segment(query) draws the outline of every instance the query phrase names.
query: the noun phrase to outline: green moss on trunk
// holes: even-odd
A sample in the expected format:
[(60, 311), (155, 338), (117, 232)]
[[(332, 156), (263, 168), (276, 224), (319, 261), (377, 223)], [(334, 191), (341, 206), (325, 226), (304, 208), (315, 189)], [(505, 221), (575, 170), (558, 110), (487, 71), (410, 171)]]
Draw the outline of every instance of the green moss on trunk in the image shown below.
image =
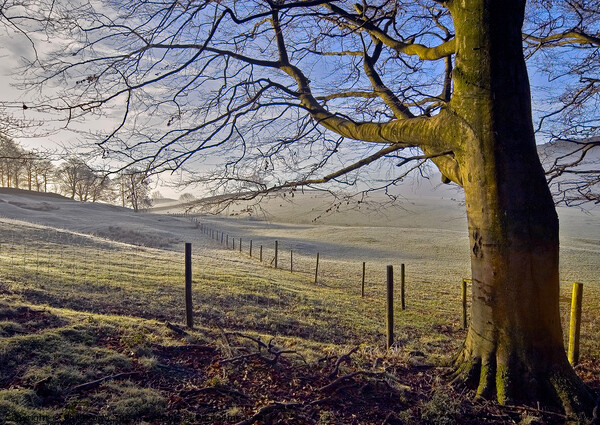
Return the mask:
[(478, 397), (495, 398), (501, 403), (534, 403), (571, 412), (591, 413), (593, 396), (567, 362), (560, 329), (558, 258), (558, 220), (536, 150), (532, 121), (528, 78), (521, 45), (521, 27), (525, 1), (466, 0), (449, 4), (455, 23), (457, 48), (452, 108), (472, 129), (455, 152), (462, 173), (470, 235), (473, 289), (472, 320), (463, 352), (456, 361), (455, 381), (461, 381), (474, 388)]

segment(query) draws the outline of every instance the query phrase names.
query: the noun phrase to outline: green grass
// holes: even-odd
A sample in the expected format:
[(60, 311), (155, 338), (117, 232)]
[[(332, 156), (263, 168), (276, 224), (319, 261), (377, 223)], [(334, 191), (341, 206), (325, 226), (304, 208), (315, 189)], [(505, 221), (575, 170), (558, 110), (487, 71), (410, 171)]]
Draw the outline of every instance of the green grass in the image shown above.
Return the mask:
[[(296, 254), (297, 272), (291, 273), (269, 267), (236, 251), (215, 249), (212, 255), (194, 256), (194, 301), (196, 322), (208, 328), (236, 329), (305, 340), (309, 343), (344, 345), (366, 344), (383, 348), (385, 296), (382, 272), (368, 272), (365, 298), (360, 298), (360, 264), (321, 261), (320, 281), (314, 285), (310, 259)], [(41, 304), (87, 312), (110, 314), (178, 322), (183, 321), (183, 253), (121, 244), (87, 236), (37, 227), (0, 223), (3, 243), (0, 247), (0, 290), (26, 303)], [(445, 344), (438, 348), (437, 340), (457, 347), (463, 334), (460, 328), (460, 282), (443, 275), (420, 280), (418, 268), (407, 265), (407, 311), (400, 311), (400, 300), (396, 300), (396, 330), (400, 344), (426, 351), (430, 354), (441, 354), (447, 351)], [(586, 286), (584, 290), (584, 318), (582, 326), (582, 355), (591, 356), (600, 352), (598, 288)], [(565, 330), (569, 317), (570, 287), (566, 283), (562, 289), (561, 311)], [(6, 329), (20, 325), (3, 322), (0, 315), (0, 334), (14, 332)]]
[[(277, 271), (237, 251), (216, 251), (214, 257), (194, 256), (194, 301), (196, 322), (205, 327), (242, 330), (303, 340), (311, 344), (355, 345), (362, 343), (383, 348), (385, 325), (383, 321), (385, 308), (383, 286), (380, 282), (367, 281), (366, 298), (360, 298), (360, 278), (343, 272), (346, 268), (342, 265), (339, 270), (322, 263), (321, 267), (326, 270), (315, 285), (311, 273)], [(47, 305), (94, 313), (111, 314), (179, 322), (183, 320), (183, 253), (109, 243), (98, 239), (55, 232), (41, 239), (36, 228), (13, 230), (2, 229), (7, 235), (0, 254), (4, 292), (27, 303)], [(420, 342), (409, 337), (402, 338), (404, 328), (408, 327), (410, 333), (428, 335), (432, 327), (447, 325), (461, 336), (458, 327), (460, 311), (458, 285), (452, 289), (414, 282), (407, 284), (408, 310), (402, 313), (398, 299), (396, 312), (397, 332), (400, 339), (421, 346)], [(450, 343), (456, 338), (440, 335)]]
[[(151, 421), (167, 417), (171, 400), (160, 384), (125, 380), (106, 382), (95, 392), (65, 396), (74, 386), (103, 377), (129, 372), (157, 370), (165, 366), (155, 356), (155, 345), (181, 345), (182, 339), (166, 328), (164, 322), (182, 323), (184, 318), (183, 253), (116, 243), (97, 238), (33, 226), (0, 222), (1, 245), (0, 250), (0, 417), (18, 424), (50, 423), (99, 416), (121, 423), (134, 423), (141, 419)], [(237, 353), (224, 332), (238, 331), (268, 339), (275, 336), (278, 346), (295, 349), (309, 362), (316, 362), (320, 357), (347, 352), (352, 346), (361, 345), (355, 356), (356, 365), (369, 368), (377, 357), (390, 364), (406, 360), (412, 350), (422, 351), (433, 363), (441, 365), (448, 361), (462, 343), (465, 333), (460, 327), (460, 281), (453, 275), (428, 276), (422, 281), (415, 269), (407, 268), (407, 311), (400, 311), (400, 301), (396, 300), (396, 344), (389, 354), (385, 352), (385, 301), (382, 274), (371, 273), (367, 279), (366, 296), (360, 297), (360, 264), (324, 261), (318, 283), (310, 269), (313, 259), (297, 255), (299, 272), (276, 270), (244, 254), (222, 249), (215, 245), (214, 249), (202, 250), (194, 257), (194, 308), (196, 329), (185, 339), (185, 343), (213, 343), (225, 352)], [(584, 288), (584, 319), (582, 327), (582, 361), (597, 358), (600, 353), (600, 308), (598, 288)], [(434, 399), (430, 411), (424, 410), (427, 423), (452, 423), (453, 413), (436, 417), (438, 399)], [(564, 329), (568, 321), (570, 289), (566, 284), (562, 289), (561, 309)], [(197, 384), (227, 379), (220, 375), (195, 377)], [(242, 417), (239, 408), (230, 406), (222, 417)], [(32, 388), (44, 381), (43, 398)], [(330, 413), (324, 410), (318, 423), (327, 423)]]

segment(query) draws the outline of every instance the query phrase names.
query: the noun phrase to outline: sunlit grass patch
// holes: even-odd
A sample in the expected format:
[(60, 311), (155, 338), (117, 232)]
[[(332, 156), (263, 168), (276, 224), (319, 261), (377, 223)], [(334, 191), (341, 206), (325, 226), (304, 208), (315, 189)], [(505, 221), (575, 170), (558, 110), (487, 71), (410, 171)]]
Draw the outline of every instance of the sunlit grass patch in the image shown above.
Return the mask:
[[(165, 422), (175, 410), (180, 413), (172, 420), (182, 420), (196, 413), (184, 406), (191, 400), (180, 400), (182, 390), (215, 387), (216, 395), (195, 398), (194, 402), (219, 406), (212, 417), (217, 423), (228, 423), (248, 415), (254, 409), (229, 390), (244, 392), (245, 382), (259, 392), (260, 382), (244, 381), (244, 373), (262, 377), (284, 370), (301, 370), (294, 380), (310, 374), (315, 392), (334, 366), (336, 359), (354, 350), (349, 361), (340, 365), (339, 375), (357, 370), (395, 372), (402, 379), (414, 368), (427, 370), (446, 365), (463, 342), (466, 331), (462, 329), (460, 295), (461, 278), (456, 269), (435, 275), (433, 266), (416, 256), (407, 264), (406, 309), (401, 311), (398, 276), (396, 282), (394, 344), (388, 352), (385, 348), (385, 267), (369, 264), (364, 298), (360, 294), (361, 262), (322, 260), (323, 270), (314, 283), (313, 258), (297, 256), (298, 268), (293, 272), (274, 268), (242, 253), (217, 247), (194, 251), (193, 276), (194, 330), (184, 328), (184, 269), (182, 252), (145, 248), (46, 229), (37, 241), (38, 228), (24, 228), (21, 236), (13, 224), (0, 249), (0, 410), (19, 423), (55, 423), (57, 419), (93, 423), (95, 416), (125, 424), (141, 420)], [(586, 361), (599, 353), (598, 293), (591, 287), (584, 288), (584, 321), (582, 327), (582, 358)], [(218, 361), (254, 353), (259, 347), (250, 340), (234, 336), (236, 331), (291, 352), (276, 367), (262, 360), (220, 365)], [(453, 414), (435, 413), (439, 399), (432, 399), (430, 415), (421, 416), (420, 410), (406, 412), (423, 423), (443, 423), (454, 418)], [(252, 400), (251, 406), (286, 396), (278, 383), (270, 382), (270, 395)], [(563, 327), (567, 323), (571, 285), (565, 282), (561, 288)], [(330, 406), (323, 406), (315, 421), (347, 420)], [(71, 391), (79, 385), (116, 376), (85, 391)], [(208, 347), (206, 351), (186, 351), (193, 345)], [(165, 322), (175, 323), (183, 332), (167, 327)], [(367, 390), (372, 383), (361, 381)]]
[(147, 388), (141, 388), (131, 383), (126, 382), (120, 383), (111, 382), (102, 387), (103, 388), (90, 397), (90, 403), (101, 406), (96, 413), (103, 418), (113, 419), (117, 423), (128, 423), (136, 421), (138, 418), (143, 417), (150, 419), (157, 416), (161, 416), (165, 411), (167, 403), (165, 396), (156, 390)]
[(32, 389), (11, 389), (9, 390), (0, 390), (0, 416), (3, 420), (3, 423), (25, 425), (32, 425), (56, 423), (60, 417), (60, 412), (50, 408), (44, 408), (40, 399)]

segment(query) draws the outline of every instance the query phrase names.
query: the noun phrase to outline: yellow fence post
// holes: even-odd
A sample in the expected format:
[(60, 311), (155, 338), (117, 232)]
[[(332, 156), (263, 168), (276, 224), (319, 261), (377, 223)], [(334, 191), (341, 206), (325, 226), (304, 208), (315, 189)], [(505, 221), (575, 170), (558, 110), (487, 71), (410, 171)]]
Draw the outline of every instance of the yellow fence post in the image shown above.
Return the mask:
[(568, 351), (568, 359), (572, 366), (578, 365), (579, 359), (579, 351), (580, 331), (582, 307), (582, 300), (583, 284), (574, 282), (573, 287), (571, 309), (569, 338)]

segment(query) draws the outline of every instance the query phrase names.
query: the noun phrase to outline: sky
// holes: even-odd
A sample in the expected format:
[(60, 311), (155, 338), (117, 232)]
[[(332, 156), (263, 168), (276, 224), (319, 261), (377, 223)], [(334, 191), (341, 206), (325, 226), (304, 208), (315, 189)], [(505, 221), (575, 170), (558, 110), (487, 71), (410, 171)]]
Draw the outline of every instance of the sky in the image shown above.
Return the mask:
[[(2, 101), (7, 102), (12, 106), (7, 110), (17, 119), (25, 119), (38, 118), (32, 110), (26, 110), (21, 106), (30, 102), (32, 94), (25, 94), (12, 86), (16, 81), (15, 75), (20, 75), (19, 68), (21, 58), (29, 59), (33, 58), (33, 51), (29, 42), (24, 36), (10, 31), (0, 26), (0, 93), (2, 93)], [(52, 124), (43, 126), (45, 132), (49, 127), (51, 131), (40, 135), (43, 137), (22, 137), (18, 134), (14, 134), (14, 138), (23, 146), (30, 149), (46, 149), (58, 146), (67, 146), (71, 143), (85, 140), (85, 134), (69, 132), (60, 130), (61, 124)], [(107, 116), (88, 121), (77, 128), (83, 131), (93, 131), (114, 128), (117, 124), (116, 117)], [(551, 84), (545, 79), (531, 69), (530, 76), (533, 86), (541, 86), (547, 90), (557, 87), (556, 83)], [(38, 40), (38, 53), (43, 56), (47, 48), (52, 47), (45, 42)], [(539, 109), (545, 107), (535, 99), (534, 108)], [(166, 191), (171, 195), (171, 191), (166, 188), (161, 188), (161, 192)], [(538, 143), (544, 143), (546, 139), (540, 139)]]

